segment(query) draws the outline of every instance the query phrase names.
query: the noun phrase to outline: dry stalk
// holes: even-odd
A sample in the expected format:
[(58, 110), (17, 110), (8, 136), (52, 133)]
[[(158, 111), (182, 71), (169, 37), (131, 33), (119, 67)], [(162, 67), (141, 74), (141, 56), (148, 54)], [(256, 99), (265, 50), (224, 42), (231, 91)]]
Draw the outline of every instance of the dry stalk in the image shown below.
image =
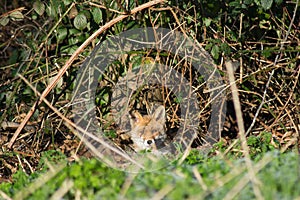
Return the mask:
[(256, 178), (255, 174), (249, 153), (249, 146), (248, 148), (245, 132), (243, 117), (241, 109), (240, 100), (239, 101), (238, 91), (237, 87), (235, 83), (234, 73), (232, 63), (233, 62), (230, 61), (226, 62), (226, 67), (229, 79), (233, 99), (234, 107), (237, 119), (237, 122), (239, 130), (239, 135), (241, 142), (241, 144), (245, 158), (245, 160), (248, 171), (250, 177), (249, 178), (253, 184), (254, 194), (255, 194), (257, 199), (263, 199), (261, 192), (259, 188), (260, 183), (258, 179)]

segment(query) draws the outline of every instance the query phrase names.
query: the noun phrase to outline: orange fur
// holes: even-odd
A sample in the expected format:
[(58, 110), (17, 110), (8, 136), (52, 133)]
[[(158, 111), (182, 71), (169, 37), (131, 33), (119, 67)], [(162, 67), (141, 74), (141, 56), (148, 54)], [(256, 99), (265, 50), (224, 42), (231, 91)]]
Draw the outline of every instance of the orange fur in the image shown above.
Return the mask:
[(152, 115), (150, 115), (142, 116), (139, 112), (135, 112), (133, 113), (133, 117), (131, 120), (131, 130), (129, 134), (134, 144), (134, 150), (138, 152), (138, 151), (145, 150), (153, 150), (151, 151), (157, 150), (158, 144), (160, 144), (164, 142), (166, 138), (165, 127), (164, 129), (165, 123), (165, 110), (163, 106), (159, 106)]

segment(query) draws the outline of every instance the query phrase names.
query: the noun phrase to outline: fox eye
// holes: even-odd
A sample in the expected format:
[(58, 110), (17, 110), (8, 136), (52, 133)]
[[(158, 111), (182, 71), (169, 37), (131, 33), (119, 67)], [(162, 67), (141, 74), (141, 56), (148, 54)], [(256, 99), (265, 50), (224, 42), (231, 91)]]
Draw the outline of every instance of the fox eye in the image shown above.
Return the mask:
[(147, 140), (147, 144), (151, 145), (152, 144), (152, 140)]

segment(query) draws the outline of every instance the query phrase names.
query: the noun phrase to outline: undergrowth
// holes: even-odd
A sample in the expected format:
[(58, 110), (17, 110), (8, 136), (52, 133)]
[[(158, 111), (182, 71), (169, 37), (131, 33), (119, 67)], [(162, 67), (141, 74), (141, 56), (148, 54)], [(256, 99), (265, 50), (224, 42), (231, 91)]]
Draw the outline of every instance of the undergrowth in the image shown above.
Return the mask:
[[(15, 199), (41, 199), (56, 198), (72, 199), (76, 198), (83, 199), (118, 199), (122, 198), (129, 199), (146, 199), (154, 197), (168, 199), (184, 199), (188, 198), (195, 199), (221, 199), (225, 198), (246, 199), (251, 199), (255, 198), (244, 158), (233, 150), (229, 154), (224, 154), (226, 149), (219, 149), (218, 147), (213, 149), (207, 154), (197, 150), (192, 150), (189, 155), (183, 163), (174, 162), (167, 166), (153, 172), (129, 173), (108, 167), (100, 161), (94, 158), (90, 159), (83, 158), (74, 162), (70, 162), (59, 152), (53, 151), (45, 152), (41, 158), (40, 169), (29, 175), (20, 168), (13, 176), (13, 183), (0, 183), (0, 190)], [(253, 165), (256, 175), (260, 182), (260, 188), (264, 199), (294, 199), (300, 196), (299, 173), (300, 168), (299, 163), (299, 157), (297, 152), (291, 151), (284, 153), (280, 153), (277, 149), (267, 150), (263, 146), (269, 146), (268, 142), (261, 142), (264, 143), (260, 148), (255, 145), (250, 145), (251, 152), (258, 151), (262, 153), (252, 153), (253, 161)], [(241, 151), (238, 144), (235, 151)], [(239, 188), (237, 191), (233, 188)]]

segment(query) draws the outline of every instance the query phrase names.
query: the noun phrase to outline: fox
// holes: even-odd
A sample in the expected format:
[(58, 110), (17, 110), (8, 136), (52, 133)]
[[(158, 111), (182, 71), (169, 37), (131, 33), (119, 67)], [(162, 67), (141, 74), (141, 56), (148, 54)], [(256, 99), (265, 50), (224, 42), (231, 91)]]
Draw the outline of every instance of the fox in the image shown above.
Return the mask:
[(131, 129), (129, 133), (130, 138), (133, 142), (133, 149), (136, 153), (144, 150), (146, 151), (150, 151), (154, 153), (159, 151), (159, 147), (163, 146), (167, 137), (165, 129), (165, 122), (166, 124), (165, 116), (166, 114), (164, 106), (160, 105), (153, 113), (153, 114), (142, 116), (138, 111), (134, 111), (131, 115), (130, 121)]

